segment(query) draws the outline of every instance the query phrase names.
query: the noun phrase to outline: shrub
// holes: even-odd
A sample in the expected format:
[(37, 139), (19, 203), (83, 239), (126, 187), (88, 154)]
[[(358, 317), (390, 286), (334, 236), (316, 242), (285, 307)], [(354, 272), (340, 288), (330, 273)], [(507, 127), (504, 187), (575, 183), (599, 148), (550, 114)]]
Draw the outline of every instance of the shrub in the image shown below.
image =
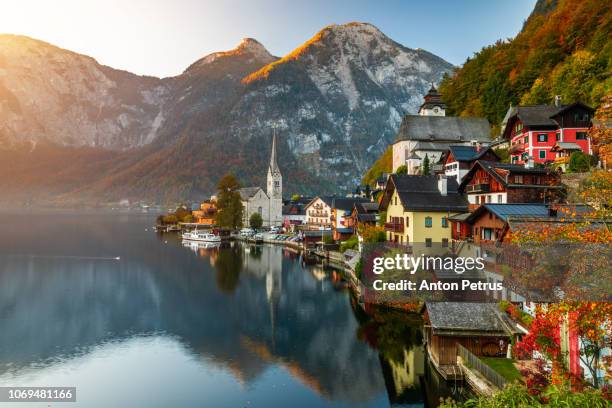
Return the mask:
[(585, 172), (589, 171), (590, 167), (590, 157), (581, 151), (577, 151), (572, 153), (570, 157), (568, 170), (572, 172)]
[(340, 248), (340, 252), (344, 252), (348, 249), (356, 249), (358, 246), (358, 238), (355, 234), (347, 240), (341, 243)]

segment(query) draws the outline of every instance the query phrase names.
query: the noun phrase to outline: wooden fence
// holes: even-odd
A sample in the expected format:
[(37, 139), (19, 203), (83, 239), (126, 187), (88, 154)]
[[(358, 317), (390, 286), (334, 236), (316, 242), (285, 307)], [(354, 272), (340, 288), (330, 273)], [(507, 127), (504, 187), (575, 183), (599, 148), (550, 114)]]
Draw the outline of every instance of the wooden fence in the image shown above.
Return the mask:
[(463, 359), (465, 365), (472, 369), (477, 370), (481, 374), (489, 381), (495, 385), (500, 389), (503, 389), (507, 382), (507, 380), (502, 376), (485, 363), (483, 361), (460, 344), (457, 344), (458, 355)]

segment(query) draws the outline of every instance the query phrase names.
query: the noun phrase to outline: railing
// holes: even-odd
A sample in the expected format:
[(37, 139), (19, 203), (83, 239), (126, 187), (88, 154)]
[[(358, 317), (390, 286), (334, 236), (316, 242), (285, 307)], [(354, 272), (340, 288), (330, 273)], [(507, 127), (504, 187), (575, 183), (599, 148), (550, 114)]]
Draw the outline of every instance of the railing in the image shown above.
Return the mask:
[(404, 225), (400, 223), (395, 223), (391, 222), (389, 223), (385, 223), (384, 226), (385, 231), (403, 233), (404, 229)]
[(502, 390), (507, 383), (507, 380), (476, 356), (460, 344), (457, 344), (457, 348), (458, 354), (462, 359), (464, 363), (468, 368), (476, 370), (481, 374), (489, 381), (495, 385)]
[(467, 185), (465, 190), (469, 193), (470, 192), (489, 192), (490, 189), (489, 184), (480, 183), (482, 184), (475, 184)]

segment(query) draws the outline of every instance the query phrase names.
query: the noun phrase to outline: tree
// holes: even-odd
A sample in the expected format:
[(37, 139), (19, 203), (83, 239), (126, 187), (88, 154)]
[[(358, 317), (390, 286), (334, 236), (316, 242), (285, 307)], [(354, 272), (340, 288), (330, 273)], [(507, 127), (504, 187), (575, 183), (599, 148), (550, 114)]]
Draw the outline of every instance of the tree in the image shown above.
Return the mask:
[(602, 163), (602, 167), (605, 169), (612, 165), (612, 129), (609, 124), (609, 118), (612, 117), (612, 93), (605, 96), (601, 99), (601, 104), (595, 113), (593, 120), (593, 125), (589, 131), (589, 135), (593, 143), (595, 151), (599, 157)]
[(428, 155), (426, 154), (424, 159), (423, 162), (422, 171), (422, 175), (429, 175), (430, 173), (430, 161)]
[(249, 220), (249, 224), (252, 229), (257, 229), (261, 228), (263, 224), (263, 220), (262, 216), (258, 213), (254, 213), (250, 216)]
[(406, 165), (402, 165), (398, 167), (396, 171), (396, 174), (400, 175), (405, 174), (407, 174), (407, 167)]
[(241, 198), (239, 191), (240, 185), (235, 176), (231, 174), (227, 174), (220, 179), (217, 188), (218, 192), (216, 221), (217, 225), (227, 228), (236, 229), (242, 227), (243, 208)]
[(367, 198), (371, 198), (371, 188), (369, 184), (366, 184), (364, 191), (366, 199)]
[(578, 172), (580, 173), (589, 171), (590, 165), (590, 161), (589, 156), (581, 151), (576, 151), (571, 154), (569, 162), (569, 170), (572, 172)]

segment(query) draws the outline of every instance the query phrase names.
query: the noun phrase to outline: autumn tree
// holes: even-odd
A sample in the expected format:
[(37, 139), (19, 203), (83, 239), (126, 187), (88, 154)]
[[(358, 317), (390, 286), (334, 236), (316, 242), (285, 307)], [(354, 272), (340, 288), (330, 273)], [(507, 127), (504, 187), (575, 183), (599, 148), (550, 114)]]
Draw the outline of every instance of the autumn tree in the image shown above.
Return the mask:
[(220, 179), (217, 188), (218, 192), (217, 203), (217, 207), (216, 224), (222, 227), (234, 229), (242, 227), (243, 209), (240, 193), (239, 191), (240, 185), (235, 176), (231, 174), (227, 174)]

